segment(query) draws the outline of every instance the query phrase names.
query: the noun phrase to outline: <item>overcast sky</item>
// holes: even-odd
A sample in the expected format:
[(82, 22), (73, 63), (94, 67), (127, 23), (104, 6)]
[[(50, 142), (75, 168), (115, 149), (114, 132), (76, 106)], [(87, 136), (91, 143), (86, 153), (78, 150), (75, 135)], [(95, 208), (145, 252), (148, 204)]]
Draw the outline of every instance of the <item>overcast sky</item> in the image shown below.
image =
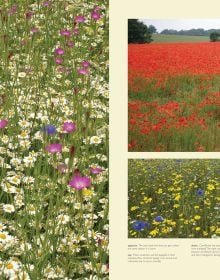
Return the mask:
[(220, 19), (173, 19), (175, 20), (170, 19), (166, 20), (166, 19), (141, 19), (146, 25), (154, 25), (156, 28), (158, 32), (160, 32), (165, 29), (185, 30), (186, 30), (194, 28), (213, 29), (220, 29)]

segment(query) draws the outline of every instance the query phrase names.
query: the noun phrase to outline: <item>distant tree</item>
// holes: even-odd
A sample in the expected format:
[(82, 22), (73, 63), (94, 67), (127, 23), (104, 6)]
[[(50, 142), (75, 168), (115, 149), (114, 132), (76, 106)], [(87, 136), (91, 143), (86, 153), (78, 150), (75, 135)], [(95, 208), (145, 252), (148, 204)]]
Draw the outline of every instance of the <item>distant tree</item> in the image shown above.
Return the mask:
[(136, 19), (128, 19), (128, 43), (149, 43), (153, 41), (151, 37), (152, 35), (148, 28), (145, 24), (141, 22)]
[(214, 32), (220, 33), (220, 29), (213, 29), (205, 30), (202, 28), (196, 28), (198, 29), (192, 28), (194, 29), (185, 30), (181, 30), (179, 31), (171, 29), (165, 29), (159, 33), (163, 34), (178, 35), (195, 36), (210, 36), (211, 33), (216, 33)]
[(155, 26), (151, 25), (148, 26), (149, 32), (153, 34), (153, 33), (157, 33), (157, 28), (156, 30)]
[(178, 31), (177, 31), (173, 29), (163, 29), (165, 30), (161, 31), (161, 34), (169, 35), (167, 34), (171, 35), (175, 35), (178, 34)]
[(211, 42), (215, 42), (220, 41), (220, 33), (216, 32), (212, 32), (210, 35), (210, 40)]

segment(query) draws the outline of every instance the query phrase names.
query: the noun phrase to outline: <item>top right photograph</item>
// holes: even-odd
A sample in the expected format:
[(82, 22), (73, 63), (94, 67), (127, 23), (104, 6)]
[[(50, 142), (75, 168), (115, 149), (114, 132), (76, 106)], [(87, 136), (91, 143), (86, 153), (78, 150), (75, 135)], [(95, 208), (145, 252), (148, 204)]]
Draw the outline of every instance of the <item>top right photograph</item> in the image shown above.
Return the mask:
[(128, 152), (220, 152), (220, 19), (128, 19)]

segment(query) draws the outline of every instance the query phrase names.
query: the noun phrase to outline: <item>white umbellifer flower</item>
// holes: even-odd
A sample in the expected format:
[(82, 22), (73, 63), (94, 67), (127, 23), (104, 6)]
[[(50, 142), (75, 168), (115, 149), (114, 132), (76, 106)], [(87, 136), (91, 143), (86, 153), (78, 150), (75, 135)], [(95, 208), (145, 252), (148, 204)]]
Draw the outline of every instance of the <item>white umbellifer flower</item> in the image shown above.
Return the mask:
[(63, 270), (59, 267), (58, 266), (54, 268), (49, 264), (44, 270), (44, 277), (45, 275), (47, 279), (58, 279), (56, 278), (62, 279), (64, 278), (64, 274)]
[(27, 140), (21, 140), (19, 143), (21, 147), (26, 148), (30, 148), (31, 144), (31, 142)]
[(19, 72), (18, 75), (19, 78), (22, 78), (26, 76), (26, 73), (24, 72)]
[(31, 279), (28, 274), (27, 272), (23, 271), (23, 269), (21, 269), (18, 274), (18, 278), (15, 278), (15, 280), (19, 279), (26, 280), (31, 280)]
[(34, 139), (39, 140), (43, 140), (43, 136), (41, 132), (39, 131), (34, 134)]
[(99, 202), (102, 204), (107, 204), (108, 203), (108, 199), (104, 198), (100, 199), (99, 198)]
[(21, 164), (21, 159), (19, 158), (12, 158), (10, 161), (10, 163), (11, 165), (16, 166), (20, 164)]
[(25, 166), (28, 167), (33, 167), (34, 166), (34, 162), (36, 162), (36, 157), (30, 156), (30, 155), (26, 157), (24, 157), (23, 161)]
[(19, 140), (22, 140), (30, 138), (29, 137), (29, 132), (26, 130), (23, 131), (19, 134), (21, 135), (18, 135)]
[(102, 139), (98, 136), (92, 136), (90, 139), (90, 144), (93, 144), (97, 145), (101, 143), (102, 141)]
[(29, 176), (25, 176), (24, 178), (23, 176), (23, 182), (26, 184), (30, 184), (34, 183), (35, 179), (33, 177)]
[(109, 224), (107, 224), (103, 226), (103, 230), (104, 230), (108, 231), (109, 229)]
[(107, 161), (108, 159), (106, 155), (103, 155), (99, 156), (101, 155), (97, 156), (99, 155), (95, 156), (101, 161), (104, 162), (102, 161)]
[(14, 186), (13, 186), (7, 182), (8, 183), (3, 183), (1, 184), (3, 191), (5, 191), (7, 193), (17, 193), (18, 191), (18, 189)]
[(98, 216), (92, 213), (87, 213), (89, 214), (85, 214), (82, 216), (86, 219), (90, 219), (93, 220), (98, 219)]
[(15, 207), (11, 204), (5, 204), (1, 207), (3, 207), (3, 211), (7, 213), (11, 213), (15, 212)]
[(0, 157), (0, 166), (3, 167), (4, 167), (4, 158)]
[(14, 185), (19, 185), (21, 181), (20, 178), (21, 180), (20, 176), (16, 175), (15, 176), (9, 177), (7, 177), (8, 182), (9, 182)]
[(26, 211), (27, 209), (28, 214), (33, 215), (37, 214), (36, 213), (36, 209), (34, 205), (32, 204), (30, 204), (26, 206)]
[(12, 260), (11, 260), (7, 262), (4, 267), (3, 272), (6, 277), (10, 277), (9, 279), (13, 279), (12, 277), (16, 277), (16, 273), (19, 271), (20, 267), (20, 263), (16, 261)]
[(0, 232), (5, 229), (6, 229), (6, 227), (0, 220)]
[(64, 214), (59, 214), (61, 215), (57, 216), (57, 221), (58, 225), (65, 224), (66, 224), (70, 221), (70, 217), (69, 216)]
[(25, 120), (21, 120), (17, 123), (23, 128), (27, 128), (31, 126), (31, 123)]
[(6, 152), (6, 148), (4, 147), (0, 147), (0, 154), (5, 154)]
[(24, 199), (23, 194), (17, 194), (14, 199), (15, 206), (18, 208), (22, 207), (24, 204)]
[(5, 251), (12, 247), (13, 246), (15, 246), (17, 242), (17, 239), (9, 234), (7, 231), (0, 231), (0, 245), (1, 251)]
[(6, 135), (4, 135), (1, 139), (1, 141), (5, 144), (7, 144), (9, 141), (9, 137)]
[(81, 203), (75, 203), (74, 205), (74, 209), (80, 209), (81, 207)]
[(94, 240), (101, 239), (102, 235), (101, 237), (101, 233), (96, 232), (93, 230), (88, 230), (88, 236), (89, 238), (93, 238)]
[(99, 212), (98, 211), (98, 216), (102, 218), (104, 218), (105, 214), (105, 211), (103, 210)]

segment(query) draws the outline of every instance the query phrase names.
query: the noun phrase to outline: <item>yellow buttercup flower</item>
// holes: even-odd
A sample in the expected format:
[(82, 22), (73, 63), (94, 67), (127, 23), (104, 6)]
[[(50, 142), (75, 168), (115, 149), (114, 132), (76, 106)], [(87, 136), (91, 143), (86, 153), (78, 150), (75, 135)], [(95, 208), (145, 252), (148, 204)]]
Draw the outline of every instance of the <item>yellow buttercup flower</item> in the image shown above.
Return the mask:
[(82, 190), (82, 192), (84, 196), (91, 197), (93, 193), (94, 192), (90, 189), (86, 188)]
[(208, 190), (211, 191), (215, 189), (215, 186), (212, 184), (208, 184), (207, 187)]
[(137, 206), (133, 206), (129, 209), (132, 211), (135, 211), (136, 210), (140, 208)]
[(162, 188), (159, 188), (157, 192), (158, 194), (162, 194), (163, 192)]
[(200, 220), (201, 218), (201, 216), (197, 215), (195, 216), (194, 217), (195, 220)]
[(169, 231), (171, 230), (167, 227), (163, 227), (165, 228), (162, 228), (161, 232), (166, 234), (167, 233), (171, 232)]
[(175, 201), (179, 201), (181, 197), (180, 193), (179, 195), (178, 193), (174, 199)]
[(149, 234), (154, 237), (159, 233), (159, 230), (157, 229), (153, 229), (155, 230), (152, 230)]
[(210, 226), (210, 231), (213, 232), (217, 229), (216, 228), (215, 226)]

